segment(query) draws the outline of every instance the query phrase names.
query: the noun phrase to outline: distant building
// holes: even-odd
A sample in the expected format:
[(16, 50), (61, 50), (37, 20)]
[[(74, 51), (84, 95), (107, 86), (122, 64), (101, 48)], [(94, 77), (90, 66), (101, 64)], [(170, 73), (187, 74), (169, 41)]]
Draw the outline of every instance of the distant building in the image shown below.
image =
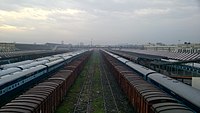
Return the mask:
[(42, 44), (35, 44), (37, 43), (33, 44), (25, 44), (17, 43), (15, 44), (16, 50), (17, 51), (21, 51), (34, 50), (51, 50), (52, 48), (46, 45)]
[(80, 42), (80, 47), (83, 47), (84, 45), (84, 43), (82, 42)]
[(147, 50), (163, 51), (173, 52), (186, 53), (200, 53), (200, 44), (195, 44), (187, 43), (175, 45), (167, 45), (159, 43), (154, 44), (150, 43), (145, 45), (144, 44), (144, 49)]
[(175, 45), (167, 45), (160, 43), (153, 44), (149, 43), (150, 44), (144, 45), (144, 49), (147, 50), (161, 51), (175, 52), (174, 51), (176, 50), (177, 46)]
[(64, 41), (62, 44), (52, 43), (46, 43), (45, 45), (52, 48), (52, 50), (66, 50), (71, 49), (72, 45), (70, 44), (64, 44)]
[(176, 52), (185, 53), (200, 53), (200, 43), (198, 44), (185, 43), (183, 44), (179, 44), (176, 49)]
[(118, 44), (120, 45), (109, 46), (112, 47), (122, 49), (122, 48), (133, 49), (142, 49), (143, 51), (144, 47), (143, 45), (139, 45), (125, 44)]
[(15, 43), (0, 43), (0, 52), (10, 52), (15, 51)]

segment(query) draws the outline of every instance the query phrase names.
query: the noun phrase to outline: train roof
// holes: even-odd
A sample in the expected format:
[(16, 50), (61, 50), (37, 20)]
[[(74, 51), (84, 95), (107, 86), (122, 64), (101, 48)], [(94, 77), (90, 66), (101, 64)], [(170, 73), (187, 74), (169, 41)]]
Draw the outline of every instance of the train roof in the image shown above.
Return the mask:
[(117, 59), (124, 63), (128, 62), (130, 60), (128, 60), (124, 58), (121, 57), (117, 58)]
[(153, 80), (157, 82), (161, 85), (167, 88), (168, 89), (169, 89), (173, 92), (184, 98), (195, 105), (199, 107), (200, 107), (200, 100), (199, 98), (200, 94), (200, 90), (194, 88), (190, 86), (176, 80), (166, 76), (158, 73), (153, 73), (155, 74), (150, 74), (148, 77)]
[(38, 66), (39, 65), (44, 64), (50, 61), (46, 60), (42, 60), (40, 61), (36, 61), (25, 65), (17, 66), (20, 68), (24, 69), (28, 69), (32, 67)]
[(21, 65), (28, 64), (33, 62), (33, 60), (27, 60), (25, 61), (24, 61), (13, 63), (2, 65), (0, 67), (4, 69), (11, 68), (12, 67), (16, 67)]
[(50, 61), (54, 61), (62, 58), (60, 57), (62, 56), (54, 56), (48, 59)]
[(51, 66), (63, 61), (65, 61), (63, 59), (59, 59), (51, 62), (46, 63), (47, 66)]
[(34, 72), (41, 69), (46, 68), (46, 66), (42, 65), (38, 65), (38, 66), (30, 68), (31, 69), (22, 70), (22, 71), (7, 75), (6, 75), (2, 77), (1, 76), (0, 82), (0, 86), (7, 83), (19, 78), (25, 76), (30, 73)]
[(15, 112), (20, 113), (31, 113), (31, 111), (25, 109), (19, 108), (11, 108), (13, 109), (9, 108), (2, 108), (4, 109), (0, 109), (0, 112), (3, 113), (17, 113)]
[(43, 57), (35, 59), (36, 61), (47, 60), (52, 57), (50, 56), (46, 56), (48, 57)]
[(63, 56), (63, 57), (66, 61), (68, 59), (72, 57), (70, 56)]
[(36, 97), (30, 97), (26, 96), (28, 97), (24, 96), (26, 97), (21, 96), (14, 99), (16, 100), (25, 99), (32, 100), (36, 100), (42, 102), (44, 99)]
[(175, 103), (167, 102), (165, 103), (161, 103), (153, 104), (151, 108), (152, 109), (153, 109), (155, 113), (173, 113), (171, 112), (176, 113), (192, 113), (194, 112), (190, 110), (190, 109), (183, 105), (179, 103)]
[(31, 97), (36, 98), (34, 97), (38, 98), (43, 99), (43, 100), (47, 98), (47, 97), (43, 95), (33, 94), (24, 94), (19, 96), (20, 97), (29, 97), (33, 98)]
[[(33, 109), (29, 107), (25, 106), (15, 105), (10, 104), (12, 105), (6, 105), (3, 107), (1, 108), (6, 109), (11, 109), (16, 108), (20, 109), (29, 110), (31, 112)], [(17, 112), (16, 110), (15, 112)], [(1, 111), (1, 113), (2, 113), (2, 112)], [(10, 113), (10, 112), (9, 111), (9, 113)]]
[(140, 73), (144, 76), (145, 76), (151, 73), (154, 73), (155, 71), (147, 68), (145, 67), (132, 62), (127, 62), (126, 64), (133, 69)]
[[(16, 72), (16, 71), (20, 71), (22, 69), (17, 68), (13, 67), (15, 68), (10, 68), (3, 70), (0, 71), (0, 77), (4, 75)], [(1, 79), (2, 78), (0, 78), (0, 79)]]
[[(173, 98), (165, 96), (165, 97), (161, 95), (162, 96), (155, 97), (157, 96), (153, 97), (150, 97), (145, 100), (149, 103), (150, 102), (154, 103), (154, 101), (159, 101), (157, 100), (165, 101), (163, 100), (173, 102), (177, 102), (177, 100)], [(158, 103), (160, 102), (155, 102)]]

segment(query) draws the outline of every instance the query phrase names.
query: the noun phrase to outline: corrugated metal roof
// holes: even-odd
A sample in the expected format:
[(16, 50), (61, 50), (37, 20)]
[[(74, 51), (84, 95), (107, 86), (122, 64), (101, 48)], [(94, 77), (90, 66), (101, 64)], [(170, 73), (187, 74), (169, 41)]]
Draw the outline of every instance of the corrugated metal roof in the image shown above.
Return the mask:
[(166, 57), (170, 59), (180, 60), (182, 61), (193, 60), (200, 59), (200, 54), (198, 53), (176, 53), (174, 52), (160, 51), (144, 50), (128, 49), (123, 49), (120, 51), (124, 51), (131, 52), (136, 54), (151, 55), (162, 57), (165, 58), (163, 57), (167, 58)]

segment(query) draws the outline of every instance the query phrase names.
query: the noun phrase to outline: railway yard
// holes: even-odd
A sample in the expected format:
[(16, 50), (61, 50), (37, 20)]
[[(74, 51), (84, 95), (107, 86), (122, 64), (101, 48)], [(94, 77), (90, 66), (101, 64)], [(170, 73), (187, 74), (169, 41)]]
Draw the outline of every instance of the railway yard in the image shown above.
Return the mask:
[[(0, 65), (0, 102), (1, 104), (0, 113), (69, 113), (200, 113), (200, 91), (197, 89), (190, 86), (190, 85), (172, 78), (172, 76), (163, 74), (158, 71), (152, 70), (158, 65), (150, 65), (143, 62), (150, 62), (146, 59), (140, 59), (124, 53), (117, 51), (98, 49), (82, 50), (72, 52), (62, 53), (45, 57), (8, 64)], [(167, 70), (168, 66), (161, 68)]]
[(200, 29), (200, 0), (106, 0), (102, 1), (94, 0), (0, 0), (0, 113), (200, 113), (200, 33), (198, 29)]
[(69, 91), (64, 101), (61, 105), (56, 112), (57, 113), (67, 113), (65, 112), (74, 113), (105, 113), (132, 113), (134, 112), (132, 107), (128, 102), (128, 100), (124, 94), (119, 88), (113, 77), (109, 71), (108, 68), (103, 60), (101, 55), (100, 55), (99, 51), (95, 51), (92, 55), (87, 64), (75, 83)]

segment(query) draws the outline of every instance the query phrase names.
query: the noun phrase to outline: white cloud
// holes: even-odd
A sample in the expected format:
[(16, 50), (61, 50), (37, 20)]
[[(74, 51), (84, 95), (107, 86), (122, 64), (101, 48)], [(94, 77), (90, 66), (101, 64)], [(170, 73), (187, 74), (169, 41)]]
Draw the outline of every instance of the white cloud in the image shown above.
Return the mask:
[(139, 9), (134, 11), (134, 14), (141, 16), (150, 15), (161, 15), (166, 14), (170, 12), (170, 9), (166, 8), (168, 9), (157, 9), (149, 8), (147, 9)]
[(4, 20), (4, 21), (8, 20), (12, 20), (27, 19), (42, 20), (46, 20), (47, 18), (48, 13), (49, 15), (49, 11), (41, 10), (42, 9), (27, 8), (22, 8), (24, 9), (20, 9), (19, 11), (8, 11), (0, 10), (0, 18), (3, 18)]
[(48, 18), (48, 16), (53, 15), (59, 14), (69, 16), (75, 16), (81, 13), (85, 13), (85, 12), (80, 10), (74, 9), (52, 9), (48, 10), (50, 9), (33, 8), (24, 8), (17, 11), (8, 11), (0, 10), (0, 17), (1, 21), (3, 19), (4, 21), (9, 20), (14, 20), (25, 19), (42, 20), (47, 20)]
[[(91, 15), (86, 12), (86, 11), (73, 8), (65, 8), (67, 9), (55, 8), (51, 9), (47, 8), (28, 8), (26, 7), (16, 11), (10, 11), (0, 10), (0, 20), (1, 30), (8, 31), (14, 31), (29, 30), (41, 29), (45, 29), (49, 31), (51, 29), (56, 32), (57, 31), (64, 29), (64, 28), (69, 27), (78, 26), (75, 24), (83, 25), (80, 23), (83, 23), (91, 18), (93, 18), (95, 17)], [(53, 29), (55, 26), (57, 29)], [(67, 25), (67, 26), (64, 25), (68, 24)], [(58, 29), (60, 28), (62, 28), (62, 29)], [(76, 27), (79, 28), (81, 27)]]
[(0, 30), (16, 30), (17, 28), (17, 27), (9, 25), (1, 25), (0, 28)]
[(36, 28), (32, 27), (28, 28), (29, 27), (21, 27), (10, 25), (0, 25), (0, 31), (10, 31), (8, 32), (13, 31), (22, 31), (33, 30)]

